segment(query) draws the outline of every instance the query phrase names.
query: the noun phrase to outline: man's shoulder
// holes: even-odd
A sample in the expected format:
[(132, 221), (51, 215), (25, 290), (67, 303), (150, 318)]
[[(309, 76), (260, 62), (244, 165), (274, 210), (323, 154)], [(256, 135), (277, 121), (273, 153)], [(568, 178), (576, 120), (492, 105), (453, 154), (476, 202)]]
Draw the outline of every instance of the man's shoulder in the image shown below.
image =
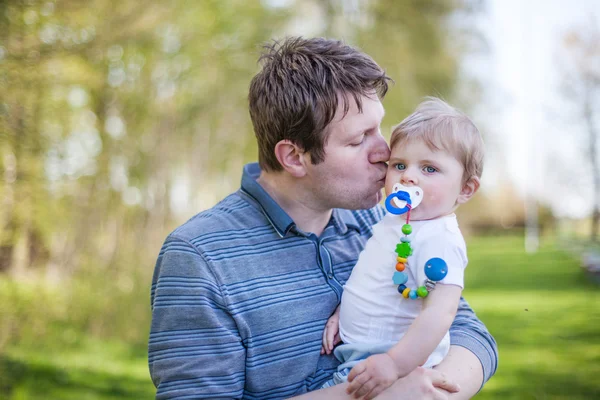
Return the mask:
[(213, 235), (230, 231), (242, 231), (251, 229), (258, 224), (264, 224), (264, 218), (262, 214), (255, 205), (250, 202), (237, 191), (222, 200), (214, 206), (195, 215), (174, 230), (169, 237), (191, 242), (199, 237), (209, 235)]
[(346, 224), (350, 224), (355, 225), (359, 228), (361, 232), (372, 232), (372, 226), (380, 222), (385, 215), (385, 211), (379, 204), (374, 207), (369, 209), (355, 210), (339, 210), (342, 214), (342, 218), (345, 220)]

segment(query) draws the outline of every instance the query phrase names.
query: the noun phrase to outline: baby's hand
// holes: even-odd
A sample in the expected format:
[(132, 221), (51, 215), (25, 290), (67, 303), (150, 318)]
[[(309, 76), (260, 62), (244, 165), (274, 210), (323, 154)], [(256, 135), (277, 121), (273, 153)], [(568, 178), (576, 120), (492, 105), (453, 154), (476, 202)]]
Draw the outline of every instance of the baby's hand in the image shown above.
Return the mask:
[(372, 355), (362, 362), (353, 367), (348, 376), (349, 385), (346, 392), (350, 395), (354, 393), (354, 397), (357, 398), (364, 396), (364, 399), (369, 400), (374, 398), (394, 383), (400, 377), (397, 371), (397, 367), (393, 359), (387, 353)]
[(339, 306), (332, 316), (328, 320), (323, 333), (322, 343), (321, 354), (331, 354), (335, 345), (342, 341), (339, 335)]

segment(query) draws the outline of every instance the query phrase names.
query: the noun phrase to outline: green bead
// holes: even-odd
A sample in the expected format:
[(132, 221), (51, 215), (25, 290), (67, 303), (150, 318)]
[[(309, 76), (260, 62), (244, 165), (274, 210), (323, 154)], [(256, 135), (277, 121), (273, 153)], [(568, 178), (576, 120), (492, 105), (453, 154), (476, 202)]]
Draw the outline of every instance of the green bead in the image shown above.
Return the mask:
[(412, 226), (409, 224), (404, 224), (401, 229), (404, 234), (408, 235), (412, 233)]
[(395, 251), (398, 255), (400, 257), (406, 258), (411, 255), (412, 255), (412, 249), (409, 242), (403, 242), (396, 245), (396, 249)]
[(428, 292), (425, 286), (420, 286), (417, 290), (417, 295), (422, 298), (423, 298), (427, 297), (428, 293)]

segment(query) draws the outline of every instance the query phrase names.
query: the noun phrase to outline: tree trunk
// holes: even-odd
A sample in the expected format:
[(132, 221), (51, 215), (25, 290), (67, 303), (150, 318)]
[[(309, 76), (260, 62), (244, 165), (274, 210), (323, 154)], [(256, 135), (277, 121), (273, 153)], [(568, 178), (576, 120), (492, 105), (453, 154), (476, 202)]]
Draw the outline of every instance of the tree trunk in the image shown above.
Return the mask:
[(587, 89), (584, 101), (584, 118), (587, 130), (588, 130), (589, 150), (589, 154), (592, 170), (593, 186), (592, 184), (593, 196), (593, 202), (592, 221), (590, 235), (590, 240), (596, 242), (598, 238), (598, 231), (600, 224), (600, 172), (597, 148), (597, 133), (593, 118), (592, 99), (592, 91), (596, 88), (589, 88)]

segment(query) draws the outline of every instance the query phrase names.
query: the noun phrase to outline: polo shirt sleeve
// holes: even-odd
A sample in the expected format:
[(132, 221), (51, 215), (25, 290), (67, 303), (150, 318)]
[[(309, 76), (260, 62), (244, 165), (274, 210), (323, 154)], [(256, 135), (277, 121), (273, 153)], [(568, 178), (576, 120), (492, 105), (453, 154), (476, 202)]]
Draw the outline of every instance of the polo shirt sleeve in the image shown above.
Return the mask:
[(245, 381), (245, 349), (234, 320), (230, 315), (219, 285), (206, 262), (195, 246), (185, 240), (171, 235), (165, 242), (160, 252), (155, 268), (151, 292), (152, 321), (149, 342), (148, 360), (151, 378), (157, 389), (156, 399), (187, 398), (242, 398)]
[(498, 361), (498, 352), (496, 342), (483, 323), (478, 318), (465, 299), (461, 297), (456, 316), (449, 330), (451, 345), (461, 346), (472, 352), (480, 361), (483, 369), (484, 379), (482, 386), (486, 382), (493, 376), (497, 369)]

